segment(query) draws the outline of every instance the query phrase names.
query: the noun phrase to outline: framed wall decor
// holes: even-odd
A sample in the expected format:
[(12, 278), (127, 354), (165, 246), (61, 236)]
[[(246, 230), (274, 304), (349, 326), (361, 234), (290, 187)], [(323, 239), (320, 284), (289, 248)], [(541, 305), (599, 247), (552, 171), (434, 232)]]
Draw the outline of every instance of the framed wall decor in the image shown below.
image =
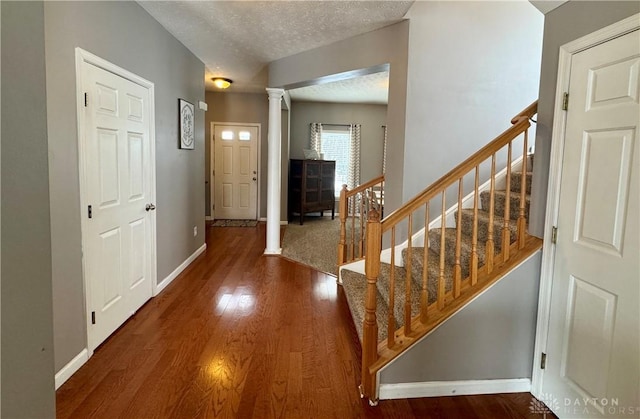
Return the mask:
[(194, 131), (195, 109), (193, 104), (183, 99), (179, 99), (179, 124), (180, 146), (181, 149), (194, 149), (195, 142)]

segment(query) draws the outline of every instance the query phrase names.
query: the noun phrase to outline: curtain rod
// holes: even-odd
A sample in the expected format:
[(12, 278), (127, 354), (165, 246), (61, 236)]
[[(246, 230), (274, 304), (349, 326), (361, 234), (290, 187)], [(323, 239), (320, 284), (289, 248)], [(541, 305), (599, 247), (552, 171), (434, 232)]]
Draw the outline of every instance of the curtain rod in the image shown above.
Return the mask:
[[(344, 126), (349, 127), (353, 124), (338, 124), (324, 123), (320, 123), (324, 126)], [(311, 122), (310, 125), (312, 124)]]

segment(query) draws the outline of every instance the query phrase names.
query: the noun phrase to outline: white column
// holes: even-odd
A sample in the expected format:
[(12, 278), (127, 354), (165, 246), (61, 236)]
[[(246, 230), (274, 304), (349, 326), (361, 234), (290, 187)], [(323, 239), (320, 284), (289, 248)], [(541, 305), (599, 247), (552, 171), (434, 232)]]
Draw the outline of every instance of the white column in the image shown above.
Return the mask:
[(280, 222), (281, 210), (280, 206), (281, 198), (281, 101), (285, 90), (276, 88), (267, 88), (269, 99), (268, 153), (267, 196), (267, 215), (266, 238), (266, 248), (264, 254), (269, 255), (274, 255), (281, 254), (280, 239)]

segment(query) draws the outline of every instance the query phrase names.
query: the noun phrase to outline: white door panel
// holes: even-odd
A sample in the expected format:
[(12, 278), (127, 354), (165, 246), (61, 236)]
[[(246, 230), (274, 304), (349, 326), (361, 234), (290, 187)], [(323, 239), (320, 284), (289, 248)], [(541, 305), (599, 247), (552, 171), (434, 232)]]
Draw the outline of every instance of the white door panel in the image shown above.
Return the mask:
[(152, 179), (152, 162), (150, 156), (150, 134), (149, 93), (146, 88), (88, 63), (83, 63), (83, 89), (88, 95), (87, 105), (84, 109), (84, 137), (83, 141), (85, 184), (83, 201), (91, 206), (91, 218), (88, 214), (83, 233), (83, 249), (89, 296), (88, 311), (94, 312), (95, 324), (91, 325), (89, 333), (91, 350), (96, 347), (152, 296), (151, 263), (152, 230), (149, 226), (151, 215), (145, 208), (151, 197)]
[(257, 219), (257, 195), (258, 191), (257, 178), (257, 162), (258, 128), (253, 126), (220, 125), (216, 124), (214, 130), (214, 188), (213, 192), (214, 212), (215, 219)]
[(543, 379), (543, 398), (559, 417), (625, 417), (640, 405), (640, 150), (639, 145), (640, 107), (638, 101), (640, 54), (640, 32), (636, 31), (573, 55), (572, 62), (562, 169), (561, 190), (558, 219), (558, 234), (553, 279), (546, 366)]

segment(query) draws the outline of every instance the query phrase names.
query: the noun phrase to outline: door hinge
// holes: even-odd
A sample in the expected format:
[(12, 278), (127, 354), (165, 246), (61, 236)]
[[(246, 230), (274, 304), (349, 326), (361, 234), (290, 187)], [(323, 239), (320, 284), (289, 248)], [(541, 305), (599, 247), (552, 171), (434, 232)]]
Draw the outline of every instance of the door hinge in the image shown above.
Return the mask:
[(552, 233), (551, 240), (553, 244), (556, 244), (557, 242), (557, 232), (558, 230), (556, 226), (553, 226), (552, 229)]
[(562, 110), (568, 110), (569, 97), (569, 93), (567, 92), (565, 92), (563, 96)]
[(88, 105), (88, 93), (85, 92), (84, 95), (84, 106), (87, 107)]
[(212, 170), (212, 176), (215, 176), (215, 170)]
[(91, 314), (91, 322), (94, 326), (96, 323), (95, 311), (92, 311)]
[(543, 371), (546, 367), (546, 354), (544, 353), (542, 353), (541, 358), (540, 369), (543, 369)]
[(88, 205), (88, 218), (90, 218), (91, 220), (92, 216), (92, 205)]

